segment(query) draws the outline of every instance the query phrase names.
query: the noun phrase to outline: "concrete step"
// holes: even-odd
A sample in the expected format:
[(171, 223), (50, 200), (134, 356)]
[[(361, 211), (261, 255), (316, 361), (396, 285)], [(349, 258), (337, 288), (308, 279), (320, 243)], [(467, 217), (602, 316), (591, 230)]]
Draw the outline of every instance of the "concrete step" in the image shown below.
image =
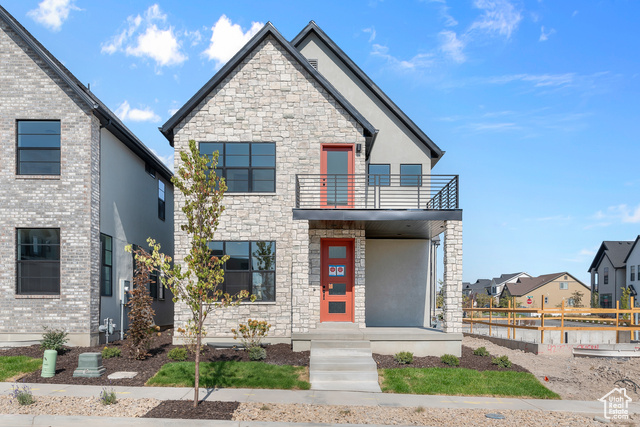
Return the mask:
[(322, 348), (318, 349), (312, 349), (310, 355), (317, 357), (371, 357), (372, 354), (370, 349), (346, 348)]
[(346, 357), (333, 357), (331, 358), (315, 357), (310, 358), (310, 365), (314, 366), (314, 370), (323, 371), (377, 371), (377, 365), (373, 359), (365, 357), (356, 357), (352, 358)]
[(377, 371), (310, 371), (310, 381), (312, 384), (318, 381), (321, 382), (328, 382), (333, 381), (338, 382), (342, 381), (359, 382), (366, 382), (368, 381), (377, 383), (378, 379)]
[(371, 343), (368, 341), (356, 340), (352, 341), (330, 340), (314, 340), (311, 344), (311, 350), (324, 348), (335, 349), (371, 349)]
[(377, 392), (382, 392), (377, 382), (373, 382), (369, 381), (365, 382), (347, 381), (332, 381), (326, 382), (320, 381), (312, 382), (311, 389), (314, 390), (349, 391), (370, 392), (372, 393)]
[(354, 323), (348, 322), (323, 322), (318, 324), (316, 329), (321, 330), (330, 329), (353, 330), (359, 330), (359, 325)]

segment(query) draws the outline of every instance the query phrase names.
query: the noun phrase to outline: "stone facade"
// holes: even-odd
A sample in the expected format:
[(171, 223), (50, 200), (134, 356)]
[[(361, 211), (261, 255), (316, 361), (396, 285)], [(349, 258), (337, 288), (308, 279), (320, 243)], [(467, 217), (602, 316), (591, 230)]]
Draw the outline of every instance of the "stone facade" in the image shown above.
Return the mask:
[[(0, 20), (0, 135), (0, 255), (3, 264), (0, 270), (0, 340), (10, 340), (18, 334), (23, 338), (39, 339), (44, 326), (66, 329), (70, 334), (70, 343), (88, 345), (91, 341), (96, 342), (99, 311), (99, 262), (100, 258), (99, 225), (99, 122), (84, 103), (71, 90), (4, 22)], [(61, 273), (60, 294), (53, 296), (16, 295), (16, 228), (59, 228), (61, 241)], [(16, 174), (17, 121), (24, 119), (61, 120), (61, 172), (59, 176), (29, 176)]]
[(463, 253), (462, 244), (462, 221), (445, 221), (444, 250), (444, 312), (443, 331), (447, 333), (462, 333), (462, 258)]
[[(215, 240), (276, 240), (276, 282), (275, 303), (248, 303), (214, 312), (207, 321), (208, 336), (218, 340), (232, 337), (230, 330), (249, 317), (266, 320), (273, 325), (269, 336), (275, 339), (291, 338), (292, 325), (301, 332), (315, 326), (318, 318), (319, 290), (313, 289), (309, 266), (312, 261), (310, 239), (319, 242), (319, 231), (310, 231), (308, 221), (293, 221), (292, 209), (295, 205), (295, 174), (320, 173), (321, 144), (365, 144), (362, 128), (273, 37), (269, 36), (264, 40), (175, 127), (174, 145), (177, 152), (187, 149), (189, 140), (200, 142), (276, 142), (276, 193), (226, 193), (224, 200), (226, 210), (220, 220)], [(186, 219), (181, 210), (184, 200), (180, 193), (175, 194), (175, 261), (181, 264), (189, 249), (188, 235), (180, 230)], [(175, 306), (175, 326), (183, 326), (191, 315), (183, 303)], [(348, 230), (348, 234), (359, 239), (356, 248), (364, 252), (364, 235), (362, 230)], [(355, 156), (355, 173), (365, 173), (364, 153)], [(180, 156), (176, 155), (175, 170), (181, 166)], [(364, 295), (359, 295), (356, 304), (364, 305)], [(364, 307), (358, 321), (363, 323)], [(332, 229), (327, 236), (335, 234)]]

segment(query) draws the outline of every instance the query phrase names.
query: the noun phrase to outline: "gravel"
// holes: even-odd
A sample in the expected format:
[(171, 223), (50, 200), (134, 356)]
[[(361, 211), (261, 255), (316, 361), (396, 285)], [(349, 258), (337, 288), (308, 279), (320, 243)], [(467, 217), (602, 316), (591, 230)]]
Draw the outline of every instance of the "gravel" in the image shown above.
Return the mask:
[(77, 416), (134, 417), (142, 417), (161, 402), (156, 399), (134, 399), (126, 398), (118, 399), (116, 403), (111, 405), (103, 405), (98, 397), (78, 397), (56, 396), (36, 396), (34, 404), (22, 406), (16, 401), (5, 395), (0, 397), (0, 414), (21, 414), (44, 415)]

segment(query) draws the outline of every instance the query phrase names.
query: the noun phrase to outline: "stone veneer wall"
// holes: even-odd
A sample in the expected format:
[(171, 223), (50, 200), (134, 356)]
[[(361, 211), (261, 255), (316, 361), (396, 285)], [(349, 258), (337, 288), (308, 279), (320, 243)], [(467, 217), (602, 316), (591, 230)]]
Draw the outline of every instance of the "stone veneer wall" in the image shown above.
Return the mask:
[[(84, 104), (4, 22), (0, 22), (0, 135), (0, 340), (40, 339), (44, 326), (64, 329), (70, 333), (70, 344), (89, 345), (92, 338), (96, 344), (99, 312), (99, 190), (99, 123)], [(16, 296), (16, 228), (60, 228), (61, 242), (61, 279), (59, 296)], [(61, 120), (61, 176), (25, 176), (16, 174), (17, 122), (22, 119)]]
[(462, 239), (462, 221), (445, 221), (444, 246), (444, 312), (443, 331), (447, 333), (462, 333), (462, 262), (463, 258)]
[(309, 253), (311, 267), (309, 274), (310, 287), (308, 288), (310, 301), (308, 316), (298, 325), (294, 323), (294, 333), (304, 333), (314, 329), (320, 321), (320, 312), (321, 286), (320, 282), (321, 254), (321, 239), (328, 238), (353, 238), (355, 242), (354, 247), (355, 255), (354, 259), (355, 267), (354, 306), (354, 323), (363, 329), (366, 325), (365, 320), (365, 231), (363, 226), (357, 226), (352, 222), (341, 222), (337, 223), (323, 222), (321, 228), (312, 228), (308, 231), (310, 236)]
[[(223, 200), (226, 207), (216, 234), (216, 240), (276, 240), (276, 303), (249, 303), (215, 312), (209, 318), (206, 326), (210, 340), (231, 337), (230, 329), (249, 317), (267, 320), (273, 325), (269, 336), (275, 338), (290, 338), (293, 324), (296, 331), (306, 331), (315, 318), (319, 299), (314, 299), (309, 280), (309, 225), (307, 221), (293, 221), (292, 210), (295, 206), (295, 174), (320, 174), (320, 152), (322, 143), (365, 143), (361, 126), (319, 85), (311, 75), (272, 38), (268, 36), (175, 128), (174, 144), (176, 151), (185, 150), (190, 139), (198, 141), (231, 141), (276, 142), (276, 193), (228, 193)], [(181, 208), (185, 200), (178, 191), (175, 196), (175, 261), (181, 263), (189, 249), (188, 237), (179, 227), (186, 222)], [(177, 303), (175, 307), (175, 326), (183, 326), (190, 316), (185, 304)], [(355, 173), (365, 173), (364, 154), (355, 156)], [(175, 170), (181, 166), (180, 155), (175, 155)], [(359, 304), (365, 304), (363, 294)]]

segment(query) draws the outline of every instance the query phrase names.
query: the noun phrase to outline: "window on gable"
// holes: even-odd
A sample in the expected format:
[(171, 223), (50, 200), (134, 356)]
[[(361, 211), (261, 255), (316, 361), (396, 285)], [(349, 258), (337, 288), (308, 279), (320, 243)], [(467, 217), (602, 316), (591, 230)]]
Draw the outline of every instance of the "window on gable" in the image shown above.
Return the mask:
[(60, 121), (41, 121), (19, 120), (17, 124), (17, 175), (60, 175), (60, 158), (61, 130)]
[(604, 267), (603, 282), (604, 284), (608, 284), (609, 274), (609, 269), (608, 267)]
[(217, 241), (208, 243), (213, 255), (219, 257), (226, 255), (230, 257), (224, 265), (224, 281), (221, 289), (226, 293), (234, 295), (241, 291), (245, 290), (256, 296), (256, 301), (275, 301), (275, 252), (276, 246), (275, 241)]
[(165, 183), (160, 180), (158, 180), (158, 218), (162, 220), (163, 222), (165, 219)]
[(400, 186), (422, 186), (422, 164), (401, 164), (400, 167)]
[(368, 164), (368, 186), (390, 186), (390, 164)]
[(215, 171), (218, 176), (224, 177), (228, 188), (227, 192), (275, 192), (275, 143), (269, 142), (256, 143), (242, 142), (201, 142), (200, 147), (200, 154), (206, 154), (211, 156), (216, 150), (219, 154), (218, 163)]
[(563, 290), (567, 290), (568, 288), (568, 282), (560, 282), (560, 289)]
[(101, 296), (112, 296), (112, 237), (102, 233), (100, 234), (101, 252)]
[(27, 294), (58, 295), (60, 291), (60, 229), (17, 229), (17, 294)]

